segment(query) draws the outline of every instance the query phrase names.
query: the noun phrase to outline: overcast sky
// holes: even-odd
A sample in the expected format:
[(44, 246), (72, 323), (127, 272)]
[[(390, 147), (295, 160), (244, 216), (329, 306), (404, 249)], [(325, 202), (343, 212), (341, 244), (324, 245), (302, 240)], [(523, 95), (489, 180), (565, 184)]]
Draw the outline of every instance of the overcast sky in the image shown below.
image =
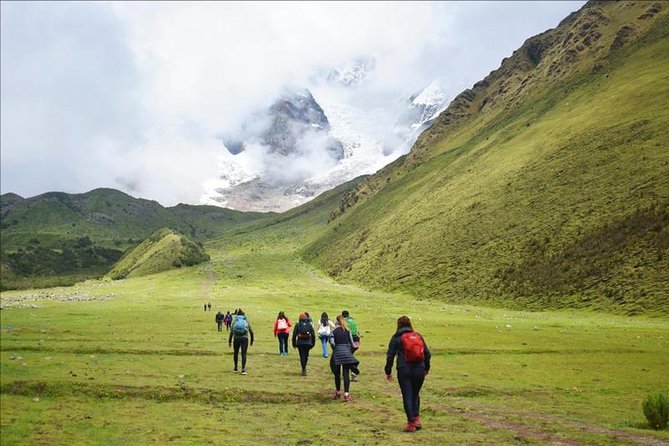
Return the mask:
[(218, 136), (239, 126), (254, 110), (273, 101), (282, 89), (306, 84), (316, 73), (345, 65), (359, 57), (374, 57), (379, 91), (393, 101), (398, 91), (412, 91), (437, 78), (443, 79), (450, 98), (484, 77), (531, 36), (554, 27), (571, 12), (580, 8), (584, 2), (495, 2), (327, 3), (145, 2), (100, 3), (72, 2), (1, 2), (1, 128), (1, 193), (14, 192), (26, 197), (49, 191), (84, 192), (99, 187), (111, 187), (170, 206), (179, 202), (198, 203), (204, 181), (216, 176), (222, 145)]

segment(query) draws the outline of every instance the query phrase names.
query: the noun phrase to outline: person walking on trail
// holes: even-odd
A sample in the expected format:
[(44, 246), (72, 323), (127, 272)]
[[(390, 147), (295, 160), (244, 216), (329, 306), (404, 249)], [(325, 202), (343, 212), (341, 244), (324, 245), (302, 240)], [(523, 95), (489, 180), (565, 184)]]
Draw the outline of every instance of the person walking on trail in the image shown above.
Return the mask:
[(279, 352), (280, 356), (287, 356), (288, 352), (288, 340), (290, 332), (290, 328), (292, 324), (283, 311), (280, 311), (274, 324), (274, 328), (273, 329), (275, 337), (277, 337), (279, 341)]
[(218, 332), (222, 332), (222, 328), (224, 319), (224, 317), (223, 313), (219, 310), (216, 315), (215, 318), (215, 319), (217, 326)]
[(233, 345), (234, 341), (234, 367), (233, 372), (238, 373), (238, 355), (241, 348), (242, 370), (242, 375), (246, 375), (247, 352), (249, 345), (249, 336), (250, 338), (250, 345), (252, 346), (254, 342), (254, 333), (244, 313), (241, 309), (238, 309), (234, 318), (228, 341), (229, 347)]
[(402, 315), (397, 321), (397, 331), (391, 338), (388, 348), (385, 369), (386, 379), (392, 383), (392, 365), (397, 355), (397, 378), (401, 391), (404, 409), (407, 417), (406, 432), (414, 432), (422, 427), (420, 416), (420, 393), (424, 380), (430, 369), (430, 351), (422, 336), (414, 331), (410, 318)]
[(320, 319), (318, 327), (318, 336), (321, 341), (322, 347), (322, 354), (324, 358), (328, 358), (328, 345), (331, 334), (335, 327), (334, 323), (330, 320), (326, 312), (323, 312)]
[(301, 367), (302, 371), (301, 372), (302, 376), (306, 376), (307, 372), (307, 364), (310, 350), (315, 346), (315, 337), (314, 328), (308, 313), (301, 313), (297, 325), (293, 332), (292, 341), (293, 348), (297, 349), (299, 353)]
[[(354, 343), (353, 352), (357, 351), (360, 347), (360, 333), (358, 325), (354, 318), (350, 316), (349, 311), (343, 309), (342, 314), (351, 333)], [(351, 377), (352, 381), (357, 381), (357, 373), (352, 373)]]
[(226, 326), (226, 331), (229, 331), (232, 321), (232, 316), (230, 312), (231, 311), (227, 311), (225, 316), (224, 317), (224, 323)]
[(333, 348), (333, 352), (330, 361), (331, 370), (334, 375), (335, 389), (334, 399), (341, 399), (341, 382), (343, 374), (344, 390), (343, 401), (351, 401), (350, 391), (350, 379), (349, 372), (354, 372), (359, 375), (359, 362), (353, 355), (354, 341), (344, 318), (342, 315), (337, 315), (336, 327), (332, 332), (330, 339), (330, 343)]

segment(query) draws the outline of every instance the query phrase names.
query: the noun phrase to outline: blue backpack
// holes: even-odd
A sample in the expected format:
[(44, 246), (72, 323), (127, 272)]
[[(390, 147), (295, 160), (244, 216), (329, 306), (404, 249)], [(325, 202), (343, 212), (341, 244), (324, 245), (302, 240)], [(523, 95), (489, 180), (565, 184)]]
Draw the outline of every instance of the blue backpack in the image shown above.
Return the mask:
[(235, 336), (246, 336), (249, 326), (248, 322), (245, 315), (236, 315), (233, 324), (233, 332)]

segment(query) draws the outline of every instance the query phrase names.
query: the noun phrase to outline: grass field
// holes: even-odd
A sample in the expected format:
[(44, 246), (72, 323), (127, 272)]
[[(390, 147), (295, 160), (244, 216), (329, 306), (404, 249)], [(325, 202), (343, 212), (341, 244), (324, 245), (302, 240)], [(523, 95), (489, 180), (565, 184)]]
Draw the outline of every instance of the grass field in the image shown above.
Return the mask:
[[(272, 228), (228, 236), (207, 247), (213, 260), (198, 266), (140, 278), (108, 282), (86, 282), (75, 287), (49, 290), (53, 297), (47, 300), (35, 291), (15, 291), (2, 293), (1, 332), (1, 444), (218, 444), (230, 442), (249, 445), (456, 444), (669, 444), (669, 433), (647, 430), (640, 403), (647, 394), (662, 391), (669, 393), (669, 323), (666, 319), (616, 316), (584, 312), (523, 312), (413, 300), (412, 296), (370, 292), (334, 283), (311, 269), (296, 254), (302, 240), (289, 223)], [(347, 308), (357, 318), (363, 332), (360, 380), (352, 385), (352, 404), (331, 400), (333, 383), (327, 360), (320, 357), (320, 345), (312, 351), (308, 376), (302, 378), (296, 351), (281, 358), (270, 328), (279, 309), (294, 318), (303, 310), (315, 316), (326, 310), (332, 317)], [(383, 369), (386, 348), (398, 315), (409, 314), (433, 351), (433, 365), (422, 394), (423, 430), (415, 434), (403, 434), (404, 419), (398, 385), (385, 383)], [(240, 307), (247, 312), (257, 339), (250, 351), (247, 377), (232, 373), (232, 356), (225, 336), (215, 331), (214, 312)], [(205, 301), (213, 304), (211, 313), (202, 310)]]

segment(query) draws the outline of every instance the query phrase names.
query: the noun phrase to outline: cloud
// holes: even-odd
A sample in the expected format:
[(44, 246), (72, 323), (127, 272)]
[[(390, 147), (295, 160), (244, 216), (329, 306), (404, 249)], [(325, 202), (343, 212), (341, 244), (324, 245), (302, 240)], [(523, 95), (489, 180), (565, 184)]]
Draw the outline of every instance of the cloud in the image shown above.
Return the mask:
[(584, 2), (281, 2), (128, 2), (108, 3), (2, 2), (1, 101), (2, 191), (31, 195), (51, 190), (78, 192), (100, 186), (116, 187), (167, 204), (198, 201), (204, 180), (220, 174), (221, 163), (231, 159), (220, 142), (220, 135), (237, 131), (250, 115), (270, 105), (285, 88), (301, 88), (313, 82), (314, 74), (349, 64), (358, 57), (374, 58), (373, 78), (364, 94), (350, 98), (378, 111), (398, 102), (398, 96), (417, 90), (438, 77), (451, 97), (483, 77), (530, 36), (553, 26)]

